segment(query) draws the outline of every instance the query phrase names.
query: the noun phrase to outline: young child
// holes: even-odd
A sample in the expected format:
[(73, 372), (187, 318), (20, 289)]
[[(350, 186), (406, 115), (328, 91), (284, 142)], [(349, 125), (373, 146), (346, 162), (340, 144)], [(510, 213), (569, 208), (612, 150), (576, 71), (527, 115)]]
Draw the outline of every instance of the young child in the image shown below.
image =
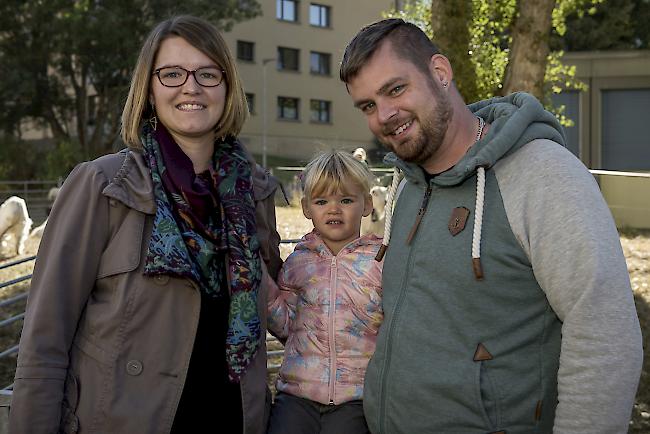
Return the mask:
[(304, 236), (284, 264), (278, 279), (278, 287), (270, 289), (268, 307), (268, 328), (281, 339), (286, 338), (284, 358), (276, 385), (278, 391), (271, 414), (268, 434), (358, 434), (369, 433), (363, 413), (363, 385), (366, 368), (375, 348), (377, 333), (383, 318), (381, 298), (381, 263), (374, 260), (382, 241), (375, 234), (360, 236), (361, 218), (372, 211), (372, 199), (370, 195), (371, 175), (367, 167), (345, 151), (330, 151), (317, 156), (304, 169), (301, 185), (303, 192), (302, 206), (305, 217), (312, 220), (315, 229)]

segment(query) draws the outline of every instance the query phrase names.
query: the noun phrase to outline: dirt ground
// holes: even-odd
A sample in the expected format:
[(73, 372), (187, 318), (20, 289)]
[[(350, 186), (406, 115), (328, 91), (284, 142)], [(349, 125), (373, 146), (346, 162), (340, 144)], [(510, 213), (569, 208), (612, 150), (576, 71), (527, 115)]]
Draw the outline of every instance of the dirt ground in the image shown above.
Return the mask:
[[(622, 231), (621, 242), (626, 258), (638, 313), (644, 337), (645, 356), (643, 370), (630, 425), (630, 434), (650, 433), (650, 238), (650, 231)], [(293, 207), (277, 207), (278, 230), (282, 239), (294, 239), (299, 238), (312, 229), (311, 222), (304, 218), (299, 208)], [(0, 352), (15, 344), (19, 337), (21, 321), (0, 329)], [(0, 388), (12, 383), (15, 366), (15, 357), (0, 359)], [(0, 283), (31, 273), (33, 261), (8, 269), (0, 270)], [(23, 283), (0, 289), (0, 301), (28, 289), (28, 281)], [(25, 310), (25, 302), (0, 309), (0, 321)], [(283, 244), (281, 248), (281, 257), (286, 258), (293, 249), (293, 245)], [(268, 365), (277, 365), (281, 362), (281, 357), (272, 357)], [(280, 343), (274, 342), (269, 345), (270, 350), (282, 349)], [(269, 384), (274, 383), (275, 373), (270, 373)], [(35, 251), (36, 246), (30, 246), (29, 255)]]
[(630, 426), (630, 433), (650, 433), (650, 231), (622, 231), (621, 236), (621, 241), (626, 259), (637, 309), (642, 330), (645, 354), (642, 373)]

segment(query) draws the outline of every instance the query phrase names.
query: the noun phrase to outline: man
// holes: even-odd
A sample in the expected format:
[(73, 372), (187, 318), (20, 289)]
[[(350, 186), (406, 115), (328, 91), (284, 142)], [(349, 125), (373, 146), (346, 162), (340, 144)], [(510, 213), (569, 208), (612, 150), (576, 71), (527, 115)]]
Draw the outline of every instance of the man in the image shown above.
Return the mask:
[(455, 87), (450, 63), (418, 28), (399, 19), (387, 19), (363, 28), (347, 47), (339, 73), (357, 107), (365, 114), (370, 129), (393, 153), (386, 158), (406, 175), (394, 209), (387, 253), (383, 276), (385, 318), (365, 380), (364, 407), (371, 431), (376, 434), (465, 433), (626, 433), (642, 364), (641, 335), (627, 271), (616, 228), (596, 183), (584, 166), (563, 147), (565, 137), (557, 120), (530, 95), (519, 93), (466, 106)]

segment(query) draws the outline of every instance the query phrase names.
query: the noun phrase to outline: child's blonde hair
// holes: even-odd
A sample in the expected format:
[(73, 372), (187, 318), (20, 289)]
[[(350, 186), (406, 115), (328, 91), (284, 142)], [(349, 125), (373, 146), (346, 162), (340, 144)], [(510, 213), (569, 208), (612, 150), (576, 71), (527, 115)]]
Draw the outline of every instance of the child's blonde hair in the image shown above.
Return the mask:
[(320, 153), (309, 162), (302, 173), (301, 180), (301, 185), (304, 197), (308, 200), (319, 195), (336, 192), (351, 193), (347, 190), (346, 185), (351, 182), (361, 188), (364, 193), (369, 193), (372, 182), (372, 175), (367, 166), (358, 160), (349, 152), (340, 150), (333, 150)]

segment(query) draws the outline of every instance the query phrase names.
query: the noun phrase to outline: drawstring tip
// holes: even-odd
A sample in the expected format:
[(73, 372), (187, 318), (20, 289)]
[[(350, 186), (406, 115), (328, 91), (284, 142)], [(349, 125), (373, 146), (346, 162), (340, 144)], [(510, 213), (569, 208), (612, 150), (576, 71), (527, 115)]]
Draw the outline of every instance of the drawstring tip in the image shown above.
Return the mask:
[(387, 245), (383, 244), (382, 243), (375, 258), (376, 261), (379, 262), (382, 260), (388, 247)]
[(482, 281), (484, 277), (481, 263), (480, 258), (472, 258), (472, 262), (473, 270), (476, 280)]

